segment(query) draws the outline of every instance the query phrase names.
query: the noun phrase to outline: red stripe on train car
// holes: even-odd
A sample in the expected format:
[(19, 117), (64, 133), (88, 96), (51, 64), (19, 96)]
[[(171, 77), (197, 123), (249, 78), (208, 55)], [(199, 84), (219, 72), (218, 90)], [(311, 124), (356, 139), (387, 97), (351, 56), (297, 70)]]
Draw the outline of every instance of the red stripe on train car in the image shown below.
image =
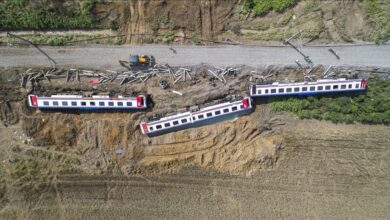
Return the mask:
[(137, 102), (137, 107), (140, 107), (138, 108), (143, 107), (143, 96), (137, 96), (136, 100)]
[(363, 79), (361, 84), (362, 84), (361, 86), (364, 90), (366, 87), (366, 83), (367, 83), (365, 79)]
[(142, 129), (146, 135), (147, 132), (148, 134), (148, 127), (147, 123), (141, 123)]
[(242, 103), (244, 107), (244, 109), (247, 109), (249, 106), (249, 102), (248, 98), (244, 98), (242, 101)]
[(31, 99), (32, 106), (38, 106), (37, 97), (38, 96), (32, 95), (34, 96), (30, 96), (30, 101)]

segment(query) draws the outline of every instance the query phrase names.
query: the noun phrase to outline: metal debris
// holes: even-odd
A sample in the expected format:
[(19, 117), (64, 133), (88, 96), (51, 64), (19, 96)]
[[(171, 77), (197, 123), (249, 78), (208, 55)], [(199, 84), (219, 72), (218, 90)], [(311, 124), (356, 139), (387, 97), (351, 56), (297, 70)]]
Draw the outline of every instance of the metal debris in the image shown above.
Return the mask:
[(222, 82), (226, 84), (227, 82), (225, 78), (225, 76), (232, 75), (236, 73), (236, 72), (240, 70), (239, 68), (227, 67), (220, 68), (222, 67), (216, 67), (216, 70), (210, 70), (209, 68), (208, 72), (212, 74), (214, 77), (218, 79)]
[(172, 92), (181, 96), (184, 95), (182, 93), (174, 90)]
[(338, 59), (339, 61), (340, 57), (332, 48), (329, 48), (328, 51), (331, 52), (335, 57), (336, 55), (337, 60)]

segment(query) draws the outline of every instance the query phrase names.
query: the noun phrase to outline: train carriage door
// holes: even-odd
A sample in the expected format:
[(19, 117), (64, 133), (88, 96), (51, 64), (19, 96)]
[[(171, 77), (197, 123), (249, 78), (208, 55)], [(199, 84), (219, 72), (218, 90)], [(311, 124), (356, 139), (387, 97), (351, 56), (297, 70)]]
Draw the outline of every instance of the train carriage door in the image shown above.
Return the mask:
[(148, 127), (147, 123), (143, 122), (141, 124), (141, 130), (143, 134), (149, 133), (148, 132)]
[(256, 85), (254, 84), (249, 85), (251, 86), (251, 95), (256, 95), (257, 94), (256, 89)]
[(245, 98), (242, 100), (242, 104), (245, 110), (246, 109), (249, 107), (250, 103), (249, 102), (249, 98)]
[(30, 97), (30, 105), (34, 107), (37, 107), (38, 106), (37, 97), (38, 96), (32, 95)]
[(137, 106), (138, 108), (142, 108), (144, 105), (144, 97), (142, 96), (137, 96), (136, 100), (137, 102)]
[(361, 83), (361, 88), (364, 89), (366, 88), (366, 81), (364, 78)]

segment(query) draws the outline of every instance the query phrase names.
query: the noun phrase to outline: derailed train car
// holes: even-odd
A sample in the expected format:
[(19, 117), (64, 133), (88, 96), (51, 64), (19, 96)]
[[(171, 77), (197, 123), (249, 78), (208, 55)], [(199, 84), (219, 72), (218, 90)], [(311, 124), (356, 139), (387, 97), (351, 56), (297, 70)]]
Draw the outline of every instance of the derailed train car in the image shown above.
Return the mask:
[(156, 136), (164, 134), (171, 132), (185, 129), (195, 127), (216, 123), (224, 120), (233, 119), (242, 115), (249, 114), (253, 109), (251, 98), (247, 97), (240, 100), (228, 102), (203, 108), (192, 112), (190, 111), (173, 115), (155, 120), (147, 122), (141, 122), (140, 126), (142, 133), (150, 137)]
[(116, 97), (104, 96), (96, 96), (86, 97), (75, 95), (53, 95), (49, 97), (33, 95), (28, 95), (28, 102), (30, 107), (36, 108), (44, 110), (63, 110), (67, 109), (82, 110), (96, 111), (97, 110), (137, 110), (146, 109), (148, 105), (146, 96), (140, 95), (136, 97), (126, 97), (120, 96)]

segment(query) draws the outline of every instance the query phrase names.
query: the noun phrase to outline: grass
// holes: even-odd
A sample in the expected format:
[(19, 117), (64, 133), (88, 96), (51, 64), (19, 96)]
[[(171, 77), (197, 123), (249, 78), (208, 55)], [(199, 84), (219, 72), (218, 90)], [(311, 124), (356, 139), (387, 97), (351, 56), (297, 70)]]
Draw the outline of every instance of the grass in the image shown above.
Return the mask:
[(194, 44), (198, 44), (201, 43), (201, 39), (198, 33), (196, 32), (191, 32), (190, 34), (191, 40)]
[[(79, 42), (81, 43), (85, 43), (85, 42), (89, 43), (98, 44), (114, 44), (118, 45), (122, 44), (122, 37), (118, 36), (112, 36), (112, 37), (104, 35), (98, 34), (94, 35), (70, 34), (61, 35), (39, 34), (36, 34), (32, 35), (19, 35), (22, 37), (29, 40), (35, 44), (39, 45), (62, 46), (63, 46), (70, 42), (75, 41), (82, 41), (87, 40), (84, 42)], [(6, 42), (8, 41), (7, 37), (0, 37), (0, 42)], [(15, 41), (13, 40), (16, 40), (11, 38), (10, 42)], [(21, 40), (17, 40), (18, 42)]]
[(310, 0), (309, 3), (308, 1), (304, 7), (304, 13), (306, 14), (312, 11), (317, 8), (319, 4), (318, 0)]
[(279, 30), (271, 29), (264, 32), (265, 33), (258, 34), (254, 35), (256, 34), (249, 33), (245, 34), (248, 38), (250, 38), (254, 40), (267, 41), (281, 41), (289, 37), (295, 33), (291, 30), (289, 29), (283, 30)]
[(37, 1), (21, 0), (4, 0), (0, 2), (0, 30), (33, 30), (76, 29), (84, 29), (93, 28), (95, 24), (94, 17), (92, 13), (92, 8), (96, 0), (84, 0), (73, 2), (72, 6), (64, 5), (59, 1), (50, 0), (45, 4), (41, 4)]
[(12, 178), (19, 178), (24, 177), (32, 179), (41, 177), (56, 173), (64, 173), (74, 171), (76, 166), (80, 165), (79, 160), (73, 157), (67, 155), (54, 153), (55, 152), (48, 152), (41, 150), (30, 150), (32, 149), (26, 151), (25, 157), (21, 158), (15, 158), (10, 162), (9, 173)]
[(366, 15), (371, 21), (374, 31), (371, 31), (368, 36), (368, 40), (376, 42), (378, 44), (383, 43), (390, 40), (390, 2), (384, 1), (386, 2), (380, 3), (376, 0), (365, 0), (365, 11)]
[(329, 120), (338, 123), (338, 122), (349, 123), (358, 122), (372, 124), (390, 124), (390, 81), (369, 81), (367, 94), (347, 96), (322, 96), (300, 97), (294, 97), (283, 99), (275, 99), (271, 100), (270, 106), (272, 110), (277, 112), (284, 111), (293, 113), (303, 119), (308, 119)]
[(244, 0), (243, 4), (243, 8), (249, 11), (251, 11), (256, 15), (264, 15), (269, 12), (269, 11), (274, 10), (278, 12), (282, 12), (286, 9), (290, 7), (295, 5), (299, 0)]

